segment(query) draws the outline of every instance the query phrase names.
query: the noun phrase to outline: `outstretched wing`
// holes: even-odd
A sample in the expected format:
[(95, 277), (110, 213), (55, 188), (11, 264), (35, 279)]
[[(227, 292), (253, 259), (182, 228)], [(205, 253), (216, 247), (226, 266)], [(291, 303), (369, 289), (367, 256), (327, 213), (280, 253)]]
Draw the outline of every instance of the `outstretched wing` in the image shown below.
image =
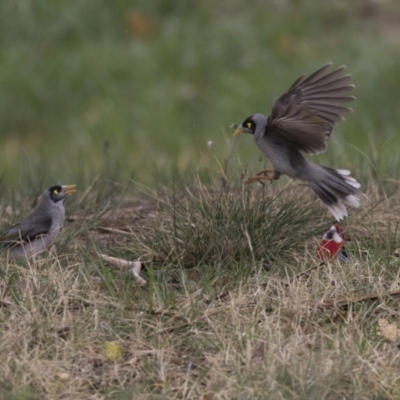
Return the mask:
[(341, 66), (329, 73), (327, 71), (333, 63), (327, 63), (308, 77), (302, 76), (296, 80), (289, 90), (275, 101), (271, 114), (268, 119), (268, 126), (266, 134), (272, 134), (281, 135), (293, 143), (302, 151), (309, 154), (316, 154), (326, 150), (328, 140), (335, 125), (344, 119), (343, 115), (353, 110), (342, 105), (356, 99), (346, 94), (355, 87), (347, 83), (351, 80), (351, 75), (341, 75), (346, 66)]
[(40, 235), (48, 234), (50, 228), (52, 223), (52, 219), (47, 216), (39, 216), (37, 214), (34, 222), (29, 218), (22, 222), (13, 226), (6, 232), (2, 238), (5, 246), (11, 246), (19, 242), (26, 242), (31, 241)]

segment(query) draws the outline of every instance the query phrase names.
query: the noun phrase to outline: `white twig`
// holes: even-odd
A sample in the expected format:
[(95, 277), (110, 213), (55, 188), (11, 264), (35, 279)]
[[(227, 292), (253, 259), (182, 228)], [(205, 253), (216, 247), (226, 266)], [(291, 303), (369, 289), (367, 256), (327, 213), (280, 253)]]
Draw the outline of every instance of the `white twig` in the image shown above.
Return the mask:
[(115, 266), (126, 269), (130, 269), (137, 281), (140, 285), (147, 285), (147, 281), (142, 278), (141, 278), (139, 274), (141, 270), (142, 264), (140, 261), (129, 261), (119, 258), (113, 257), (103, 254), (99, 253), (99, 255), (103, 261)]

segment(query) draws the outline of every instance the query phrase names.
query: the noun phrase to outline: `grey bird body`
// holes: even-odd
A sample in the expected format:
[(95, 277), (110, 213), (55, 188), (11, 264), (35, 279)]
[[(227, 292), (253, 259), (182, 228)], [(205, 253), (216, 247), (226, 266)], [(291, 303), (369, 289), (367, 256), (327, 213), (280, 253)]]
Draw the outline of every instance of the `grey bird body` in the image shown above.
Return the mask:
[(261, 114), (253, 114), (253, 119), (256, 123), (257, 128), (254, 134), (254, 138), (255, 142), (260, 149), (267, 157), (271, 162), (274, 167), (276, 173), (287, 175), (295, 179), (301, 179), (302, 172), (308, 167), (308, 162), (296, 147), (283, 138), (278, 136), (276, 137), (265, 135), (265, 129), (261, 128), (268, 126), (267, 117)]
[(54, 186), (43, 192), (41, 201), (38, 207), (24, 220), (8, 229), (4, 235), (4, 244), (8, 249), (9, 259), (18, 259), (32, 257), (46, 250), (58, 237), (64, 224), (65, 216), (64, 200), (69, 194), (74, 192), (74, 185), (68, 185), (64, 186)]
[(252, 133), (256, 144), (271, 162), (274, 168), (273, 178), (263, 178), (271, 180), (279, 178), (283, 174), (295, 179), (307, 182), (338, 221), (348, 215), (344, 203), (355, 207), (359, 206), (360, 185), (355, 179), (349, 176), (350, 172), (346, 170), (336, 169), (320, 166), (307, 160), (302, 153), (315, 154), (325, 151), (330, 136), (335, 125), (343, 119), (343, 114), (352, 110), (341, 105), (356, 98), (344, 94), (355, 87), (347, 84), (351, 77), (350, 75), (341, 76), (343, 65), (330, 73), (325, 73), (331, 64), (325, 65), (308, 77), (301, 76), (285, 94), (276, 99), (270, 116), (255, 114), (247, 118), (236, 131), (235, 135), (243, 132)]

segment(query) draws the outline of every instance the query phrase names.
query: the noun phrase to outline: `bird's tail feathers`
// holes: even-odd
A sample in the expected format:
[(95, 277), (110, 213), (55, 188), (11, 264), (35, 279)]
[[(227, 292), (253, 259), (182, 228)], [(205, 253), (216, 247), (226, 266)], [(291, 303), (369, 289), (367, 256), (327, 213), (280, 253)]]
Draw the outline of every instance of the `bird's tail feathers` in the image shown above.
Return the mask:
[(359, 207), (359, 197), (361, 193), (359, 189), (361, 185), (356, 180), (356, 179), (350, 176), (350, 171), (341, 169), (336, 169), (325, 167), (321, 167), (325, 173), (325, 177), (319, 181), (309, 182), (311, 187), (322, 201), (338, 222), (348, 215), (345, 204), (355, 207)]
[(340, 261), (344, 263), (348, 263), (349, 261), (348, 255), (346, 250), (345, 247), (342, 247), (339, 252), (338, 257), (339, 261)]

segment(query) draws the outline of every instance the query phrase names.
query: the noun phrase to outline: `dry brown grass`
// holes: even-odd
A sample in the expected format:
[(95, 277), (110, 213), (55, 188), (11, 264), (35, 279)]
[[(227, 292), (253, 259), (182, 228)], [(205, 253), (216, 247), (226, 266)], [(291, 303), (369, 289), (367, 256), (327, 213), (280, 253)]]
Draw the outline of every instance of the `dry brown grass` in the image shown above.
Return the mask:
[[(319, 268), (300, 278), (290, 279), (294, 274), (315, 265), (314, 245), (331, 221), (317, 203), (304, 196), (300, 201), (292, 199), (298, 187), (278, 195), (270, 189), (265, 193), (255, 187), (246, 194), (240, 189), (210, 190), (202, 187), (194, 192), (180, 191), (155, 193), (147, 200), (125, 198), (118, 207), (100, 212), (94, 216), (77, 213), (67, 225), (63, 236), (50, 253), (24, 266), (1, 259), (0, 350), (0, 398), (9, 399), (289, 399), (395, 399), (400, 397), (398, 371), (400, 367), (399, 342), (383, 337), (377, 322), (380, 317), (395, 323), (399, 318), (398, 298), (384, 295), (400, 289), (398, 258), (390, 256), (397, 242), (397, 218), (383, 201), (370, 211), (383, 197), (371, 190), (372, 206), (365, 204), (362, 210), (351, 216), (347, 224), (350, 243), (351, 262), (347, 264), (332, 263)], [(131, 260), (144, 255), (146, 267), (142, 274), (149, 283), (147, 287), (138, 286), (132, 277), (102, 263), (96, 255), (96, 248)], [(262, 208), (256, 210), (261, 200), (271, 207), (264, 212), (270, 219), (280, 215), (281, 225), (291, 227), (282, 236), (293, 235), (292, 246), (282, 245), (283, 236), (269, 242), (269, 247), (281, 250), (281, 256), (272, 257), (272, 249), (267, 254), (257, 250), (273, 228), (262, 223)], [(222, 256), (217, 258), (215, 249), (206, 257), (197, 259), (189, 257), (197, 243), (193, 234), (184, 236), (185, 232), (195, 232), (197, 226), (202, 233), (202, 247), (214, 241)], [(382, 294), (379, 299), (335, 304), (334, 300), (372, 293)], [(227, 224), (218, 223), (218, 235), (205, 235), (217, 228), (212, 208), (218, 208)], [(230, 247), (224, 241), (236, 225), (235, 241)], [(283, 223), (280, 211), (286, 207), (290, 218)], [(247, 218), (247, 236), (242, 228)], [(393, 196), (389, 201), (397, 205)]]

